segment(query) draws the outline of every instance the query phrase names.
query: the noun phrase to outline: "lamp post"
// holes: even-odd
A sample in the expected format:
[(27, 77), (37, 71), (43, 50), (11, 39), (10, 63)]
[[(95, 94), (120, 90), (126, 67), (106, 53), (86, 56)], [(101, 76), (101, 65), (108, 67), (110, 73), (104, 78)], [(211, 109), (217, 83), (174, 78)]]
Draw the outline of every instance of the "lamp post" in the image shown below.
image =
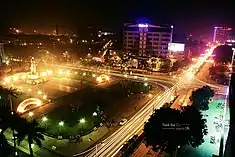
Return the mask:
[(79, 123), (80, 121), (82, 128), (82, 133), (83, 131), (83, 126), (86, 121), (85, 118), (81, 118), (83, 119), (80, 119)]
[(46, 123), (48, 119), (46, 118), (48, 117), (44, 117), (43, 116), (42, 121), (45, 125), (46, 130), (47, 128), (47, 123)]
[(59, 128), (60, 128), (59, 132), (61, 133), (61, 129), (64, 125), (64, 123), (65, 122), (61, 121), (59, 123)]

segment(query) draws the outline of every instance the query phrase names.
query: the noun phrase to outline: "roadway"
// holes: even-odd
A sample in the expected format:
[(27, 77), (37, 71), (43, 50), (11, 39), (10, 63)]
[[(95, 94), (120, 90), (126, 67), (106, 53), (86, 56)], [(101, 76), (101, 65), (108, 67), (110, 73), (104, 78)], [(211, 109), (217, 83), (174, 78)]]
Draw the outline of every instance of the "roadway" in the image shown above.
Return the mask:
[[(136, 134), (143, 130), (142, 129), (144, 125), (144, 124), (152, 113), (154, 107), (156, 109), (161, 107), (162, 105), (170, 100), (175, 91), (180, 89), (187, 84), (190, 84), (194, 76), (196, 70), (204, 63), (207, 58), (211, 55), (214, 48), (212, 48), (207, 55), (201, 59), (198, 63), (194, 65), (187, 70), (186, 70), (180, 75), (175, 78), (171, 78), (172, 81), (177, 82), (174, 86), (167, 90), (159, 96), (154, 96), (154, 98), (150, 101), (128, 121), (125, 125), (121, 127), (113, 134), (100, 143), (95, 146), (86, 156), (87, 157), (97, 156), (102, 157), (112, 157), (116, 155), (120, 150), (123, 144), (129, 139)], [(77, 154), (73, 156), (77, 156), (81, 154)], [(175, 81), (178, 80), (180, 81)]]

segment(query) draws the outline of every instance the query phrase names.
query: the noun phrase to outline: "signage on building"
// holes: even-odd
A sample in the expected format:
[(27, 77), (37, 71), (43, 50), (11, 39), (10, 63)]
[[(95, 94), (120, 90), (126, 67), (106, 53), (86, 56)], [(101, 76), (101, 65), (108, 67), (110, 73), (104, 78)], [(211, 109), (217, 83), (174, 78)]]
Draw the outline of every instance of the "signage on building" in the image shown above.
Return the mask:
[(169, 43), (168, 46), (168, 50), (172, 52), (183, 52), (185, 47), (185, 44), (179, 43)]

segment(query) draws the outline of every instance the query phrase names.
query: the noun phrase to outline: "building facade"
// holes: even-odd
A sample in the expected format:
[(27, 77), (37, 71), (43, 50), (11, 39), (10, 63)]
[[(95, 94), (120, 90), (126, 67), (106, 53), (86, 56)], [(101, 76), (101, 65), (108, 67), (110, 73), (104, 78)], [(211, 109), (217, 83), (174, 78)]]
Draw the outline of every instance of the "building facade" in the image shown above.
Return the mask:
[(172, 43), (173, 26), (159, 26), (147, 24), (124, 24), (123, 34), (124, 40), (124, 44), (123, 46), (125, 51), (127, 51), (132, 52), (135, 56), (140, 57), (146, 58), (162, 56), (166, 56), (169, 54), (168, 47), (168, 43)]
[(223, 44), (228, 40), (231, 38), (232, 34), (232, 28), (224, 27), (225, 26), (221, 27), (214, 27), (213, 40), (213, 42), (218, 42), (222, 44)]

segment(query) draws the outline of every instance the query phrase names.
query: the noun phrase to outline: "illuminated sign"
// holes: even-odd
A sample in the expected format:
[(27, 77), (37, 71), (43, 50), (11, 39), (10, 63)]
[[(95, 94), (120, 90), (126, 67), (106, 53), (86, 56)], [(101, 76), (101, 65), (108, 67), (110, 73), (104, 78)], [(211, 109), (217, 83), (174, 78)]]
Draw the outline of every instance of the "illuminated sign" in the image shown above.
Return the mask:
[(168, 46), (168, 50), (174, 52), (180, 52), (184, 51), (185, 45), (186, 44), (178, 43), (169, 43)]
[(145, 28), (149, 27), (148, 26), (148, 24), (138, 24), (138, 27)]

